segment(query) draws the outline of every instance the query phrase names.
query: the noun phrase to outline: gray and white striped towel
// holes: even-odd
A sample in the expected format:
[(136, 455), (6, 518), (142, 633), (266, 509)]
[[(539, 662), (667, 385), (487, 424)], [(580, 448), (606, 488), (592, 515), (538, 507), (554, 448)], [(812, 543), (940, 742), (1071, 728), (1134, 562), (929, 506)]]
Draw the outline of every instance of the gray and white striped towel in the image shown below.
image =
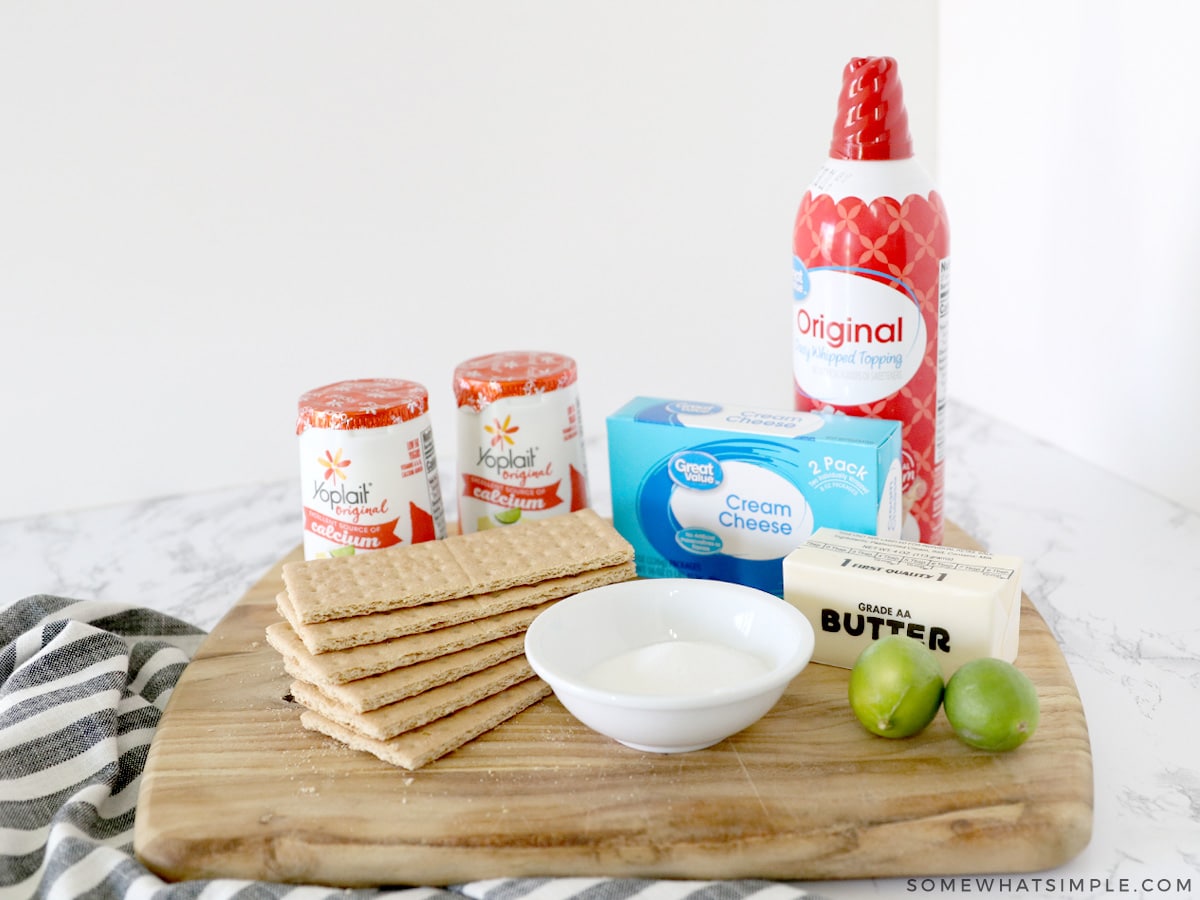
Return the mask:
[(798, 885), (761, 881), (692, 882), (625, 879), (499, 879), (439, 888), (343, 891), (323, 887), (226, 880), (167, 883), (148, 871), (131, 854), (138, 787), (147, 752), (165, 703), (204, 632), (152, 609), (39, 595), (16, 602), (0, 611), (0, 900), (135, 898), (139, 900), (277, 900), (400, 898), (407, 900), (794, 900), (813, 896)]

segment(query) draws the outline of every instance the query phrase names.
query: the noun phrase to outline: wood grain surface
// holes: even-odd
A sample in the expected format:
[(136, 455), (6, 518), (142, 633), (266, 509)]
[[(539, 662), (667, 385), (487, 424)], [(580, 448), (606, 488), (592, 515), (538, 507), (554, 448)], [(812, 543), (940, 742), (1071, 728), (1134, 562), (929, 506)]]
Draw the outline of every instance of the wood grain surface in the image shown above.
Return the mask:
[[(1006, 755), (973, 750), (954, 738), (943, 713), (921, 734), (906, 740), (876, 739), (859, 725), (846, 703), (847, 670), (811, 663), (777, 704), (759, 723), (707, 750), (662, 756), (628, 749), (581, 726), (552, 696), (454, 753), (412, 773), (300, 728), (300, 709), (286, 699), (290, 680), (262, 632), (274, 620), (282, 560), (215, 627), (183, 674), (162, 719), (145, 766), (135, 826), (135, 853), (151, 870), (170, 880), (225, 877), (345, 886), (442, 885), (501, 876), (608, 876), (704, 879), (755, 878), (801, 880), (1038, 871), (1066, 862), (1087, 846), (1092, 828), (1092, 765), (1087, 725), (1073, 678), (1045, 621), (1023, 597), (1019, 666), (1035, 681), (1041, 704), (1040, 729), (1024, 746)], [(950, 524), (946, 543), (976, 547), (968, 536)]]

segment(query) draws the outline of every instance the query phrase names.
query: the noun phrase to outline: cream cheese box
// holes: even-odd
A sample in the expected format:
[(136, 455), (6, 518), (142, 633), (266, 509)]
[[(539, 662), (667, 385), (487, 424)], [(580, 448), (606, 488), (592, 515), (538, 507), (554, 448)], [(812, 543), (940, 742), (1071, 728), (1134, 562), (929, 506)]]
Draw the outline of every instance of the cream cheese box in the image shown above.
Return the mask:
[(994, 657), (1013, 662), (1018, 650), (1021, 597), (1021, 560), (1017, 557), (878, 537), (823, 527), (783, 559), (784, 597), (808, 617), (816, 635), (812, 661), (849, 668), (869, 643), (892, 634), (902, 634), (932, 649), (947, 678), (962, 664), (977, 657)]
[(901, 427), (898, 422), (851, 416), (769, 409), (754, 405), (637, 397), (608, 417), (607, 428), (614, 527), (634, 546), (639, 577), (684, 577), (728, 581), (783, 595), (782, 559), (822, 526), (899, 538), (902, 532), (902, 497)]

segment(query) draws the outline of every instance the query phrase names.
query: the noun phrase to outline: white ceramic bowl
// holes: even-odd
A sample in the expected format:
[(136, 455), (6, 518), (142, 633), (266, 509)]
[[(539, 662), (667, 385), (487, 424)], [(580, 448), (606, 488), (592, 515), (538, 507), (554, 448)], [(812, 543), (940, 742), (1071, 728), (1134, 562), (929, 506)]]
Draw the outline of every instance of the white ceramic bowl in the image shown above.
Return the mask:
[(706, 748), (754, 723), (774, 706), (792, 679), (804, 669), (813, 653), (814, 637), (809, 620), (792, 605), (765, 591), (713, 580), (666, 578), (629, 581), (592, 589), (561, 600), (536, 618), (527, 631), (524, 649), (531, 666), (575, 717), (596, 731), (635, 749), (666, 753)]

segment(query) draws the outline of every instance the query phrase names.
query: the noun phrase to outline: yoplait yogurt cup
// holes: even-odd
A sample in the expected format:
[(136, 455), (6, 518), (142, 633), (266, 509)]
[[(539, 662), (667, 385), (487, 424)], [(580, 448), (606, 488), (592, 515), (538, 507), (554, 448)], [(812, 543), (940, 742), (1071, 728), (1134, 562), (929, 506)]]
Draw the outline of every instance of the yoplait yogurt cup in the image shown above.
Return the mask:
[(586, 463), (575, 360), (562, 354), (531, 351), (505, 351), (474, 357), (457, 365), (452, 381), (458, 408), (458, 467), (457, 500), (460, 529), (464, 533), (571, 512), (588, 506)]
[(299, 399), (297, 420), (304, 527), (305, 559), (356, 554), (446, 537), (446, 528), (426, 388), (415, 382), (397, 379), (360, 379), (333, 383), (304, 393)]

